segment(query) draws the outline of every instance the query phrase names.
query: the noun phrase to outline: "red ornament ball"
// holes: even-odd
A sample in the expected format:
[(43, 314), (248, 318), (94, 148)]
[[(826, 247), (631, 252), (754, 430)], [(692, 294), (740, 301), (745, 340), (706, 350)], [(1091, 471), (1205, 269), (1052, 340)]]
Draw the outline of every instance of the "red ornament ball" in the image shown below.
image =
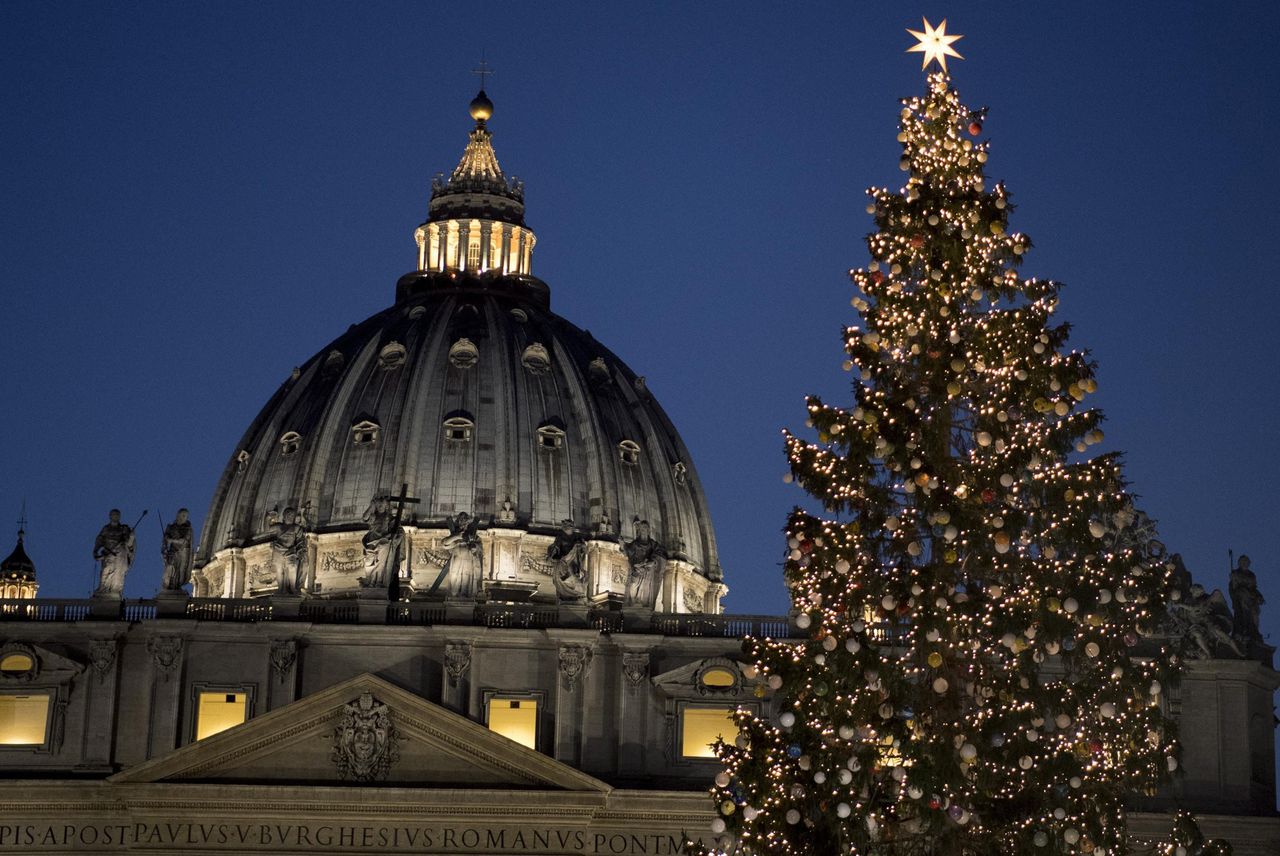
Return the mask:
[(878, 284), (884, 280), (884, 275), (881, 271), (877, 270), (872, 272), (870, 277), (873, 282)]
[(911, 247), (918, 249), (924, 246), (924, 239), (922, 235), (913, 235), (910, 240)]
[(970, 123), (968, 127), (969, 133), (973, 136), (978, 136), (982, 130), (982, 124), (975, 120)]
[(981, 497), (984, 502), (989, 503), (993, 502), (996, 497), (995, 491), (989, 488), (983, 490), (981, 493)]

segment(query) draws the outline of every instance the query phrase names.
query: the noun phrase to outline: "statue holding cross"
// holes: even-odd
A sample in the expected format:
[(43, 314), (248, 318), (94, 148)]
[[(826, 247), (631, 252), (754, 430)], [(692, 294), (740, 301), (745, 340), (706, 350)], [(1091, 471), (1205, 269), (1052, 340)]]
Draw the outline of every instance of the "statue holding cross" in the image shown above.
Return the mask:
[(419, 503), (418, 499), (409, 497), (406, 482), (397, 496), (378, 495), (373, 498), (362, 518), (370, 527), (362, 539), (364, 551), (366, 574), (361, 579), (361, 585), (366, 588), (389, 588), (397, 581), (404, 538), (403, 519), (405, 505)]

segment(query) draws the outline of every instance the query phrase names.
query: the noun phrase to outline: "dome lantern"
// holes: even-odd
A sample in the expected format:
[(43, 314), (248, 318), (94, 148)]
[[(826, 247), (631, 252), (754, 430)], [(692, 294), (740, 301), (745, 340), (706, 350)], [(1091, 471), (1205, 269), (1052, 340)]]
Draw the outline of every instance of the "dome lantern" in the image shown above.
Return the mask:
[(486, 126), (494, 112), (494, 105), (482, 88), (469, 105), (470, 114), (475, 123), (460, 161), (447, 180), (441, 175), (434, 180), (427, 218), (414, 232), (418, 248), (418, 270), (424, 272), (465, 272), (480, 274), (493, 271), (503, 275), (530, 275), (531, 257), (536, 238), (524, 223), (524, 195), (522, 182), (503, 174), (492, 145), (492, 135)]

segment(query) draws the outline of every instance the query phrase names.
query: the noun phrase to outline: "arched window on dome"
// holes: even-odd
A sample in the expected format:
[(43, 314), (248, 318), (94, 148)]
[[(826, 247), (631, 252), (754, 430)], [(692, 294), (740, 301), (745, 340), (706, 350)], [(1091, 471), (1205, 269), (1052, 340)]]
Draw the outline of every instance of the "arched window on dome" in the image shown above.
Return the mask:
[(473, 272), (479, 272), (481, 261), (481, 225), (479, 220), (472, 220), (469, 225), (468, 234), (467, 259), (466, 269)]
[(457, 414), (446, 418), (443, 423), (444, 435), (446, 441), (457, 443), (469, 442), (472, 438), (474, 427), (474, 421), (465, 415)]
[(377, 442), (380, 432), (380, 426), (374, 421), (367, 419), (362, 419), (354, 424), (351, 428), (353, 444), (357, 446), (366, 446), (371, 445)]
[(624, 439), (618, 444), (619, 456), (622, 463), (628, 465), (634, 466), (639, 464), (641, 448), (636, 442), (628, 439)]
[(539, 426), (536, 432), (538, 448), (546, 450), (559, 450), (563, 445), (566, 434), (565, 430), (554, 422), (548, 421)]
[(281, 457), (288, 457), (293, 455), (299, 450), (302, 437), (297, 431), (288, 431), (279, 438), (280, 450)]

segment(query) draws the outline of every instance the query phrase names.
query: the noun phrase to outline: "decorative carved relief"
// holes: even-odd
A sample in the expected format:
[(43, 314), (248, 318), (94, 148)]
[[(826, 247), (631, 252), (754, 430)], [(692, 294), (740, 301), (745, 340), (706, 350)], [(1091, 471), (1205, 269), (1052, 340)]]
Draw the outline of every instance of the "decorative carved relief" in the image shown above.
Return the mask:
[(629, 687), (633, 690), (638, 689), (648, 676), (650, 661), (650, 656), (647, 652), (623, 653), (623, 673)]
[(324, 554), (321, 559), (320, 570), (325, 573), (334, 573), (350, 575), (358, 573), (364, 569), (364, 555), (359, 549), (352, 547), (342, 550)]
[(271, 644), (269, 659), (270, 664), (279, 681), (284, 682), (295, 664), (297, 656), (297, 644), (296, 639), (274, 639)]
[(99, 680), (104, 680), (115, 664), (117, 653), (117, 643), (115, 639), (95, 639), (90, 642), (89, 662)]
[(683, 604), (687, 612), (698, 614), (704, 612), (704, 605), (703, 596), (697, 592), (691, 589), (685, 588), (683, 591)]
[(392, 764), (399, 760), (398, 733), (392, 719), (389, 706), (374, 699), (370, 693), (364, 691), (357, 701), (344, 705), (340, 720), (334, 731), (332, 759), (341, 778), (361, 782), (379, 781), (386, 778)]
[(567, 690), (573, 692), (576, 688), (578, 682), (584, 675), (593, 655), (589, 647), (582, 645), (562, 645), (559, 650), (559, 669), (564, 679)]
[(471, 663), (471, 644), (466, 642), (451, 642), (446, 644), (445, 655), (445, 665), (450, 686), (457, 686), (468, 670)]
[(180, 663), (183, 649), (183, 638), (179, 636), (153, 636), (147, 640), (147, 650), (151, 654), (154, 667), (161, 678), (166, 681)]

